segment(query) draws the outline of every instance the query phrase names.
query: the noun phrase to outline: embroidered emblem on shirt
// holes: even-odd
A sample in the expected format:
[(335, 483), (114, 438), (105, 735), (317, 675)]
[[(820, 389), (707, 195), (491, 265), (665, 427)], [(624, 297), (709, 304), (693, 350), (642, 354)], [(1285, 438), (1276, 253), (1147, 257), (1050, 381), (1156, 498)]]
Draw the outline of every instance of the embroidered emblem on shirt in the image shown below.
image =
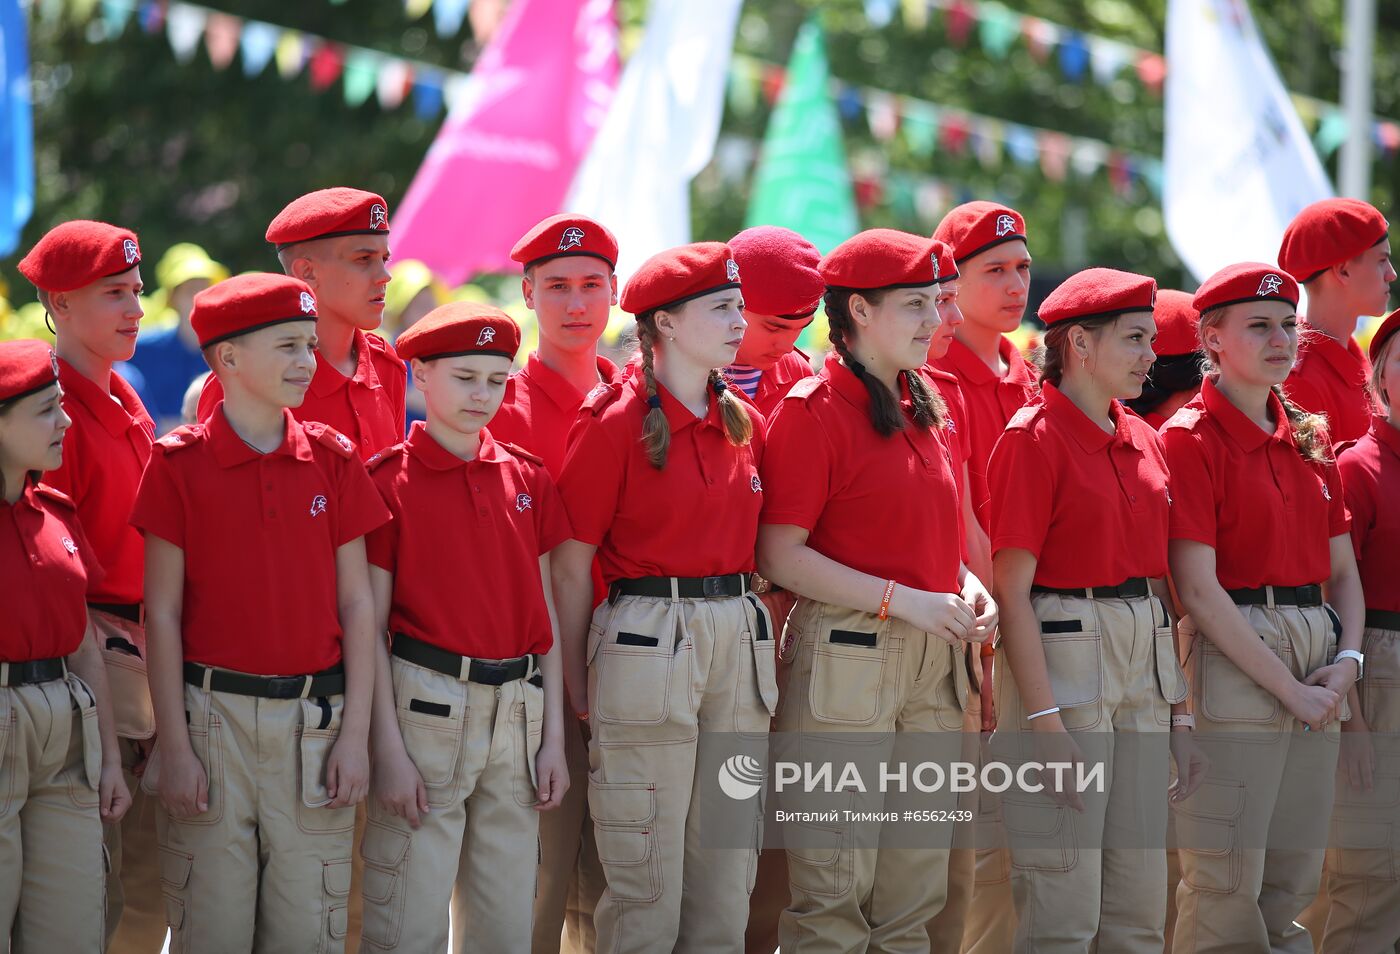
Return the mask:
[(347, 451), (353, 452), (355, 448), (351, 441), (347, 437), (342, 434), (336, 433), (336, 439), (338, 444)]
[(314, 517), (325, 512), (327, 508), (327, 498), (323, 495), (316, 495), (313, 499), (310, 509), (310, 515)]
[(519, 513), (532, 508), (532, 499), (529, 494), (521, 493), (516, 496), (516, 508)]
[(755, 474), (751, 476), (751, 491), (756, 494), (762, 492), (762, 487), (759, 475)]
[(69, 537), (65, 536), (61, 538), (61, 543), (70, 555), (76, 555), (77, 548), (74, 542)]

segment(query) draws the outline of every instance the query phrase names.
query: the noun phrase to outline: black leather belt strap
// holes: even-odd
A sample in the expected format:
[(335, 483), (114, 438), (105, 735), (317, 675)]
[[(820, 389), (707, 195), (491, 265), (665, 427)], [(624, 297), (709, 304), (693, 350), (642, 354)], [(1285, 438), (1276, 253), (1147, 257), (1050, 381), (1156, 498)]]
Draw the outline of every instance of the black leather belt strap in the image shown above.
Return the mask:
[(673, 581), (675, 585), (675, 596), (684, 599), (710, 599), (739, 597), (749, 592), (749, 574), (729, 574), (731, 575), (694, 578), (651, 577), (616, 580), (609, 587), (609, 601), (613, 603), (621, 596), (637, 596), (671, 598)]
[(56, 657), (22, 662), (10, 662), (0, 663), (0, 688), (37, 684), (64, 678), (67, 672), (65, 657)]
[(539, 669), (539, 656), (535, 654), (504, 660), (486, 660), (466, 657), (440, 648), (402, 633), (394, 633), (391, 651), (393, 655), (428, 669), (463, 680), (463, 662), (468, 663), (465, 681), (488, 685), (498, 686), (528, 677), (529, 682), (539, 688), (543, 688), (543, 679)]
[(1273, 586), (1229, 590), (1228, 594), (1236, 605), (1269, 605), (1269, 595), (1272, 590), (1273, 605), (1293, 605), (1302, 607), (1317, 606), (1323, 604), (1321, 584), (1309, 584), (1295, 587)]
[(143, 603), (97, 603), (91, 602), (87, 604), (90, 609), (100, 611), (126, 620), (133, 623), (141, 624), (143, 620)]
[(1367, 628), (1373, 628), (1400, 631), (1400, 612), (1366, 609), (1365, 624)]
[(1031, 593), (1043, 593), (1074, 597), (1101, 599), (1109, 599), (1114, 598), (1127, 599), (1144, 597), (1149, 594), (1150, 589), (1146, 578), (1133, 578), (1115, 586), (1107, 586), (1076, 588), (1058, 588), (1035, 585), (1031, 587)]
[(204, 666), (193, 662), (185, 662), (183, 667), (185, 683), (214, 691), (273, 699), (293, 699), (344, 694), (345, 682), (343, 664), (339, 663), (318, 673), (298, 676), (262, 676)]

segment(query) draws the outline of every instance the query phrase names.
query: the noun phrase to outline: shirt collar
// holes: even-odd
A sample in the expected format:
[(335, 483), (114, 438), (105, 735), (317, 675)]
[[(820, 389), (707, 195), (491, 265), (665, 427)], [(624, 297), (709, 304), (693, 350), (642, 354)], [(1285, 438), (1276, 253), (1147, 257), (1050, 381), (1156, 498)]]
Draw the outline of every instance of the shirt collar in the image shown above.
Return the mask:
[(1020, 386), (1034, 386), (1036, 378), (1030, 373), (1029, 366), (1013, 341), (1003, 334), (998, 340), (998, 354), (1007, 364), (1007, 372), (1004, 377), (998, 378), (994, 371), (964, 343), (954, 338), (944, 359), (957, 371), (955, 372), (974, 386), (981, 387), (1003, 382)]
[[(864, 383), (841, 360), (837, 352), (831, 351), (826, 357), (820, 376), (825, 377), (836, 392), (863, 413), (868, 413), (870, 401), (869, 393)], [(900, 401), (902, 407), (907, 413), (912, 405), (906, 378), (900, 375)]]
[(1086, 452), (1093, 453), (1100, 451), (1111, 443), (1130, 446), (1143, 451), (1142, 441), (1129, 423), (1130, 413), (1116, 399), (1110, 404), (1109, 414), (1115, 425), (1115, 430), (1112, 434), (1104, 430), (1053, 384), (1047, 381), (1042, 387), (1043, 400), (1047, 413), (1054, 415), (1064, 423), (1077, 442)]
[(353, 380), (370, 389), (379, 389), (382, 385), (372, 360), (372, 351), (365, 332), (355, 328), (353, 335), (353, 344), (358, 362), (352, 378), (348, 378), (329, 362), (319, 350), (316, 353), (316, 368), (309, 389), (312, 394), (319, 398), (327, 397)]
[(1322, 332), (1305, 325), (1304, 333), (1307, 351), (1315, 353), (1327, 361), (1345, 382), (1356, 387), (1364, 386), (1369, 375), (1366, 359), (1355, 339), (1349, 336), (1344, 344)]
[(110, 380), (111, 396), (65, 361), (59, 357), (59, 379), (66, 398), (70, 397), (82, 404), (102, 425), (112, 437), (121, 437), (134, 425), (149, 422), (150, 418), (135, 391), (120, 375), (112, 371)]
[[(719, 428), (723, 427), (718, 397), (712, 393), (709, 395), (708, 408), (704, 417), (698, 418), (683, 404), (675, 398), (658, 379), (656, 385), (668, 426), (673, 434), (691, 425), (711, 426)], [(639, 370), (630, 380), (632, 388), (645, 405), (646, 399), (645, 377)]]
[[(526, 364), (520, 373), (536, 385), (561, 409), (575, 408), (580, 405), (586, 395), (577, 391), (571, 383), (556, 371), (548, 367), (538, 356), (538, 352), (532, 352), (527, 359)], [(611, 383), (616, 380), (619, 374), (617, 366), (603, 355), (598, 355), (596, 361), (597, 369), (602, 383)]]
[(280, 455), (292, 457), (300, 461), (312, 461), (313, 456), (309, 438), (303, 428), (297, 425), (289, 409), (283, 408), (284, 440), (275, 450), (265, 455), (252, 448), (235, 432), (223, 413), (224, 402), (221, 401), (210, 415), (206, 424), (208, 439), (216, 461), (221, 467), (231, 468), (256, 459)]
[(1400, 458), (1400, 430), (1390, 424), (1388, 419), (1377, 414), (1373, 419), (1371, 430), (1378, 444), (1388, 447), (1396, 456)]
[(443, 447), (428, 431), (425, 422), (415, 420), (405, 441), (406, 449), (411, 456), (432, 470), (447, 471), (463, 467), (473, 462), (500, 463), (510, 460), (511, 454), (483, 428), (480, 433), (480, 445), (473, 461), (464, 460)]
[(1276, 393), (1271, 391), (1268, 398), (1270, 411), (1276, 422), (1275, 431), (1271, 434), (1260, 427), (1235, 405), (1218, 388), (1212, 378), (1206, 377), (1202, 384), (1201, 395), (1203, 404), (1208, 413), (1215, 419), (1230, 438), (1244, 451), (1251, 452), (1273, 439), (1293, 446), (1291, 427), (1285, 410)]

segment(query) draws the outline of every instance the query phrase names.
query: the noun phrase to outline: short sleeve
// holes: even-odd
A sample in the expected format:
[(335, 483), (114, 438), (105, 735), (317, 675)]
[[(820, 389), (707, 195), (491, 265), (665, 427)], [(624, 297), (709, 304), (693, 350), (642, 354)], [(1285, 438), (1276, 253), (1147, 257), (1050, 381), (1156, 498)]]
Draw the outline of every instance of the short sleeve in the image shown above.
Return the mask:
[(1350, 533), (1353, 518), (1349, 512), (1342, 478), (1336, 460), (1326, 463), (1324, 478), (1327, 489), (1329, 538)]
[(571, 529), (572, 538), (596, 546), (602, 543), (619, 508), (625, 463), (621, 449), (617, 447), (608, 432), (608, 418), (593, 416), (581, 419), (575, 424), (557, 486)]
[(133, 508), (130, 523), (145, 534), (154, 535), (181, 548), (185, 546), (186, 525), (183, 496), (174, 478), (172, 462), (167, 455), (157, 448), (144, 471)]
[(1355, 552), (1359, 559), (1366, 540), (1375, 523), (1376, 515), (1375, 497), (1377, 488), (1356, 450), (1348, 450), (1341, 455), (1337, 465), (1343, 486), (1345, 504), (1351, 516), (1351, 532)]
[(1170, 513), (1169, 540), (1185, 539), (1216, 547), (1218, 527), (1215, 487), (1201, 442), (1191, 431), (1178, 427), (1168, 427), (1161, 433), (1169, 474)]
[(386, 464), (382, 470), (383, 477), (371, 473), (370, 477), (390, 515), (390, 519), (367, 533), (365, 537), (367, 559), (369, 563), (391, 573), (396, 572), (399, 535), (399, 510), (393, 491), (394, 467)]
[(94, 583), (99, 583), (106, 577), (106, 570), (98, 559), (96, 551), (88, 539), (80, 521), (75, 515), (67, 521), (69, 529), (83, 564), (89, 591)]
[(992, 518), (991, 546), (994, 555), (1002, 549), (1025, 549), (1039, 560), (1053, 515), (1055, 484), (1055, 471), (1042, 448), (1030, 431), (1017, 427), (1006, 430), (998, 440), (989, 459), (988, 470), (989, 507)]
[(538, 540), (538, 551), (542, 556), (572, 537), (572, 529), (562, 500), (555, 482), (543, 467), (536, 469), (534, 499)]
[(810, 531), (814, 529), (829, 499), (834, 458), (828, 437), (806, 401), (787, 397), (780, 405), (768, 430), (759, 468), (764, 500), (759, 522), (763, 525), (794, 525)]
[(373, 484), (363, 463), (356, 458), (336, 458), (343, 461), (343, 471), (339, 487), (338, 516), (336, 531), (336, 545), (341, 546), (360, 537), (390, 521), (390, 513), (383, 500), (378, 489)]

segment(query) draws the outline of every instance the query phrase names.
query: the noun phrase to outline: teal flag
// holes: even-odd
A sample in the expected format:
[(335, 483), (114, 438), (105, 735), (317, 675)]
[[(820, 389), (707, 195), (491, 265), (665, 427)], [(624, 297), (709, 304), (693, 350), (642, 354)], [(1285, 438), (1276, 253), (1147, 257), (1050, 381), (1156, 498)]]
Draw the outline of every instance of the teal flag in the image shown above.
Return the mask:
[(798, 34), (782, 91), (769, 121), (747, 209), (746, 226), (771, 225), (787, 227), (803, 235), (824, 253), (860, 230), (854, 193), (845, 154), (837, 110), (831, 93), (823, 30), (814, 18), (803, 25)]

